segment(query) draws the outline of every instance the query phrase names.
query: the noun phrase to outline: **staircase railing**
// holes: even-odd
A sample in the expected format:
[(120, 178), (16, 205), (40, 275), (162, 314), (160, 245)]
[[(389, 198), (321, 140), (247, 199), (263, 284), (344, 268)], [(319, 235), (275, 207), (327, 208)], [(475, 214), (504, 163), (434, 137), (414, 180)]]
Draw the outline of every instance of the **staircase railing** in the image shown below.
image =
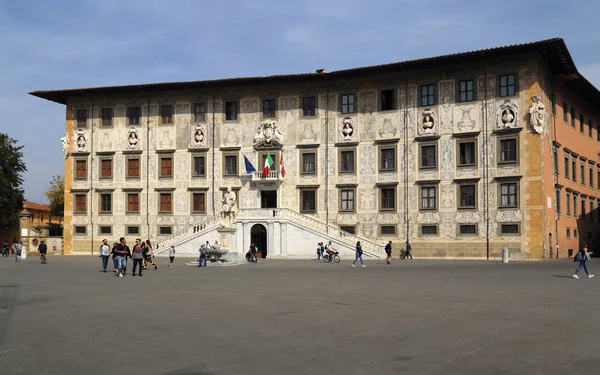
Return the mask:
[[(216, 225), (221, 223), (221, 216), (210, 216), (205, 216), (199, 217), (193, 221), (190, 225), (178, 231), (167, 237), (162, 238), (157, 242), (159, 249), (166, 247), (176, 241), (187, 237), (198, 232), (194, 232), (190, 233), (194, 227), (202, 227), (202, 231), (206, 227)], [(158, 251), (160, 252), (164, 251), (164, 249)]]

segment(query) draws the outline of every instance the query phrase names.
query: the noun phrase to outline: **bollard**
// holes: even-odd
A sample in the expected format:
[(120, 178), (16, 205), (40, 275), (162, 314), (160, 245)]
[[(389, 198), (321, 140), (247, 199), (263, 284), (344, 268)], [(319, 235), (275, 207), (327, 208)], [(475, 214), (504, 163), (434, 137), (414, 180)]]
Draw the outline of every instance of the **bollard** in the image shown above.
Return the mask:
[(509, 252), (507, 248), (503, 248), (502, 251), (502, 263), (508, 263), (509, 261)]

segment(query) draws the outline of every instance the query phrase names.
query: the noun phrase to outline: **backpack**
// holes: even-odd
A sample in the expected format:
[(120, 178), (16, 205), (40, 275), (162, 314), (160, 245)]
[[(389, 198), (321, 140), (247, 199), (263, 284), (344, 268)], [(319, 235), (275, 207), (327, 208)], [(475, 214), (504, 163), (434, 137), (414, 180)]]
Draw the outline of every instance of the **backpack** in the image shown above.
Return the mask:
[(575, 262), (579, 261), (583, 261), (584, 260), (583, 251), (577, 251), (579, 252), (575, 255), (574, 260)]

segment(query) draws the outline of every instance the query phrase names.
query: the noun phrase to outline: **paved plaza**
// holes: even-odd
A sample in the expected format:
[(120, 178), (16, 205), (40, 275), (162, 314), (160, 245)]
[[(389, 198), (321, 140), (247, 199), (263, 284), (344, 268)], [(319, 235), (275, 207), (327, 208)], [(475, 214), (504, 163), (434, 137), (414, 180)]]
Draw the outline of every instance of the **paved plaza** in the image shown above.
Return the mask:
[[(161, 374), (184, 375), (241, 374), (508, 374), (600, 374), (600, 320), (598, 316), (600, 278), (571, 280), (574, 264), (568, 261), (534, 262), (504, 264), (480, 261), (397, 261), (389, 267), (381, 261), (370, 261), (367, 268), (350, 268), (346, 258), (339, 264), (325, 264), (312, 261), (273, 260), (227, 267), (210, 265), (205, 269), (181, 265), (168, 269), (164, 258), (159, 260), (159, 271), (147, 270), (142, 278), (99, 273), (99, 257), (70, 257), (52, 256), (44, 266), (34, 256), (16, 265), (13, 258), (0, 258), (0, 374)], [(600, 262), (592, 261), (589, 266), (600, 274)]]

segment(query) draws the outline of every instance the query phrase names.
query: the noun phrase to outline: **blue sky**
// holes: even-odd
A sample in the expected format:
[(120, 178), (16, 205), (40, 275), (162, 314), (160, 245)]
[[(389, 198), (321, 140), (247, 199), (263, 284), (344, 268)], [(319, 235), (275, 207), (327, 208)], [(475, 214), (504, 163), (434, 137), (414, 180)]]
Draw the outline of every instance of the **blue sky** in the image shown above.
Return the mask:
[(600, 88), (600, 29), (597, 18), (600, 13), (600, 2), (594, 0), (558, 1), (418, 0), (300, 0), (209, 0), (0, 0), (0, 110), (3, 115), (0, 130), (19, 140), (24, 146), (28, 171), (25, 176), (26, 199), (45, 202), (43, 193), (53, 175), (62, 174), (64, 164), (59, 141), (64, 131), (65, 106), (28, 96), (27, 92), (34, 90), (187, 80), (195, 80), (237, 76), (309, 72), (321, 67), (330, 70), (390, 62), (557, 37), (564, 37), (580, 71)]

